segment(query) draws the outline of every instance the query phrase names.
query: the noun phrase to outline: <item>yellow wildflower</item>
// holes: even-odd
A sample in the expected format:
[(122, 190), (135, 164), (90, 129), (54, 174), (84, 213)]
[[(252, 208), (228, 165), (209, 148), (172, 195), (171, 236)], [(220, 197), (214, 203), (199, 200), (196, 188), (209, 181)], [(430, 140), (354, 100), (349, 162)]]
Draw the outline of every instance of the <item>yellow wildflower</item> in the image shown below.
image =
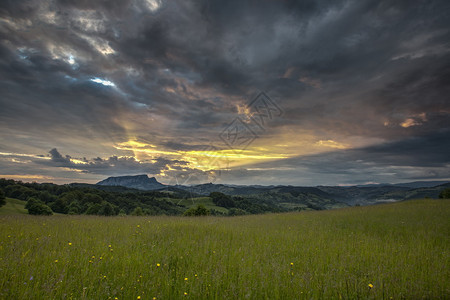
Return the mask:
[(372, 289), (373, 288), (373, 284), (369, 283), (368, 285), (369, 289)]
[(56, 263), (58, 263), (58, 260), (53, 261)]
[(189, 278), (185, 277), (184, 280), (187, 281), (188, 279)]
[(160, 267), (160, 263), (157, 263), (156, 266), (159, 267)]
[(72, 244), (73, 243), (69, 242), (68, 245), (71, 246)]

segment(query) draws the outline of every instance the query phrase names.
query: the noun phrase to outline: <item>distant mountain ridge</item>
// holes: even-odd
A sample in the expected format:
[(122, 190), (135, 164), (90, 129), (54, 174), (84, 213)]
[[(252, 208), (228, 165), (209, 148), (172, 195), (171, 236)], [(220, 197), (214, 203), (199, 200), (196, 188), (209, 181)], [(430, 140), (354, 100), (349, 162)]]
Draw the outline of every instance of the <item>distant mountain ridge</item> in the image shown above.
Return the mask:
[(385, 183), (375, 184), (357, 185), (357, 187), (371, 187), (390, 186), (402, 187), (413, 188), (423, 188), (434, 187), (440, 185), (446, 184), (449, 182), (447, 181), (415, 181), (413, 182), (401, 183), (393, 184)]
[(235, 185), (215, 184), (211, 183), (188, 186), (179, 185), (169, 186), (160, 183), (153, 177), (150, 178), (146, 175), (138, 175), (136, 176), (126, 176), (110, 177), (96, 184), (99, 186), (105, 186), (108, 190), (113, 186), (115, 190), (120, 187), (143, 190), (164, 190), (169, 193), (187, 194), (190, 197), (209, 196), (210, 192), (217, 192), (236, 197), (248, 197), (262, 201), (270, 201), (286, 208), (304, 207), (328, 209), (342, 206), (367, 205), (388, 202), (393, 202), (417, 198), (437, 198), (441, 190), (445, 189), (450, 183), (443, 181), (420, 181), (396, 184), (377, 184), (346, 186), (320, 186), (312, 187), (290, 186), (276, 185), (278, 186), (240, 185)]
[(144, 175), (124, 176), (110, 177), (97, 183), (97, 185), (108, 186), (121, 186), (129, 188), (137, 189), (142, 190), (157, 190), (166, 187), (166, 186), (158, 182), (155, 177), (149, 178), (145, 173)]

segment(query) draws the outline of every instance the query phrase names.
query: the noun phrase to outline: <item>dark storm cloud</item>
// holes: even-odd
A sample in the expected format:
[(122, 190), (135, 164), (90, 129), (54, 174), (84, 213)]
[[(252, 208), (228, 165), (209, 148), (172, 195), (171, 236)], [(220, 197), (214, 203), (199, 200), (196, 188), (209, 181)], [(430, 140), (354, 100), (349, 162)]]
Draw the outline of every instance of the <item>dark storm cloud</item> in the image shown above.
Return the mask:
[[(350, 157), (370, 161), (380, 167), (392, 165), (426, 167), (436, 166), (447, 161), (443, 153), (436, 153), (434, 165), (426, 158), (427, 144), (450, 127), (449, 75), (450, 65), (450, 1), (277, 1), (273, 0), (253, 1), (148, 0), (106, 1), (69, 0), (49, 1), (28, 0), (24, 1), (1, 1), (0, 6), (0, 113), (1, 138), (9, 141), (8, 151), (38, 153), (54, 145), (68, 153), (88, 152), (90, 156), (110, 157), (75, 167), (84, 172), (107, 172), (115, 164), (114, 171), (131, 171), (133, 167), (156, 172), (168, 161), (146, 166), (126, 158), (117, 158), (118, 152), (107, 148), (136, 137), (167, 149), (190, 151), (217, 141), (218, 135), (237, 115), (236, 106), (246, 104), (258, 90), (264, 90), (283, 107), (285, 114), (266, 127), (267, 136), (281, 135), (288, 129), (309, 131), (320, 140), (344, 140), (354, 137), (372, 138), (385, 143), (368, 148), (328, 154), (329, 165), (319, 163), (312, 157), (303, 157), (301, 167), (313, 169), (318, 173), (334, 165), (344, 174), (359, 167), (340, 167), (339, 163)], [(72, 167), (71, 157), (52, 150), (50, 164)], [(416, 151), (408, 150), (407, 143), (415, 143)]]
[(183, 165), (186, 165), (186, 162), (178, 160), (170, 160), (162, 158), (157, 158), (151, 163), (138, 161), (133, 157), (122, 157), (112, 156), (105, 159), (100, 157), (89, 159), (84, 158), (75, 160), (69, 155), (62, 156), (58, 150), (55, 148), (49, 151), (51, 160), (36, 160), (36, 162), (42, 164), (50, 166), (66, 168), (85, 173), (104, 175), (137, 174), (141, 173), (154, 174), (158, 174), (163, 170), (167, 169), (167, 166), (175, 163)]

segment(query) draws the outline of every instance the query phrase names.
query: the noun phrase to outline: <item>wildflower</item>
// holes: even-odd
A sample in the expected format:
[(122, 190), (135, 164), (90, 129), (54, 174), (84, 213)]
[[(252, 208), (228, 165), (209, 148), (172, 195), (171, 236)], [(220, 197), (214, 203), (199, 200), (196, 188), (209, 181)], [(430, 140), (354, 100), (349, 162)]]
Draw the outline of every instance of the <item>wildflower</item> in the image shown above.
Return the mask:
[(189, 278), (185, 277), (184, 280), (187, 281), (188, 279)]
[(92, 259), (95, 259), (95, 256), (92, 256)]
[(156, 266), (159, 267), (160, 267), (160, 263), (157, 263)]
[(137, 296), (137, 299), (141, 299), (141, 296)]
[(295, 263), (291, 262), (290, 265), (293, 266), (294, 264)]
[(138, 228), (140, 228), (140, 225), (137, 225)]
[(56, 263), (58, 263), (58, 260), (53, 261)]
[(198, 275), (196, 274), (193, 276), (198, 277)]
[(189, 294), (186, 292), (184, 292), (184, 296), (187, 296)]
[(108, 248), (111, 248), (112, 246), (113, 245), (108, 245)]
[(369, 289), (372, 289), (373, 288), (373, 284), (369, 283), (368, 285)]
[(103, 277), (105, 280), (107, 276), (105, 275)]
[(91, 260), (89, 260), (89, 263), (93, 263), (93, 261)]
[(69, 242), (68, 245), (71, 246), (72, 244), (73, 243)]

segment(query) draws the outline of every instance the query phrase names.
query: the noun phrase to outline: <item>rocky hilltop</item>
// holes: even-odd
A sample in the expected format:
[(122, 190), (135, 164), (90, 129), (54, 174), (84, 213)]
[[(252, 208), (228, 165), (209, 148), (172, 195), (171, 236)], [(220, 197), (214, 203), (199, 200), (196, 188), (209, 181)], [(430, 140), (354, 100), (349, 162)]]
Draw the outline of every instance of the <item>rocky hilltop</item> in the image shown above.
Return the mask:
[(122, 186), (130, 188), (138, 189), (143, 190), (155, 190), (160, 189), (166, 186), (157, 181), (155, 177), (150, 178), (144, 174), (145, 175), (127, 176), (110, 177), (97, 183), (97, 185), (110, 186)]

